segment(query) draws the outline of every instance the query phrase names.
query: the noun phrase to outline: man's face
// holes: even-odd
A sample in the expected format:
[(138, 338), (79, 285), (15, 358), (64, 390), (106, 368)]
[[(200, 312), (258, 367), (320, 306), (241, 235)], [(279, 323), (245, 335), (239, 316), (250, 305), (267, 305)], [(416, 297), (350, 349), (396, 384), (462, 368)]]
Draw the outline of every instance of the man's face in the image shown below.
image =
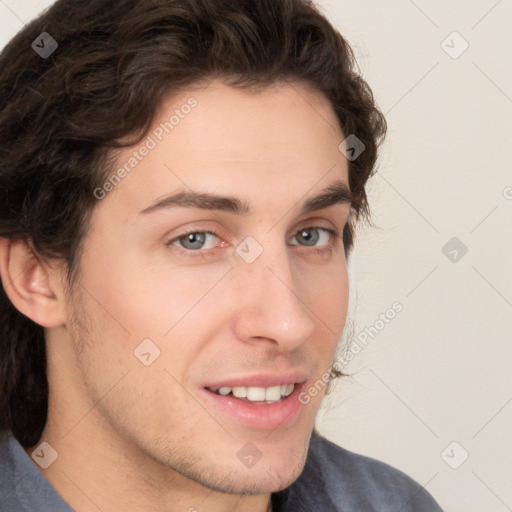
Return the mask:
[[(348, 298), (347, 268), (341, 235), (349, 214), (349, 204), (334, 193), (325, 201), (307, 207), (309, 199), (348, 185), (347, 161), (337, 148), (343, 138), (328, 100), (302, 86), (281, 85), (254, 94), (213, 82), (207, 87), (191, 89), (165, 102), (150, 135), (149, 151), (116, 186), (95, 207), (86, 239), (73, 301), (68, 304), (67, 332), (74, 348), (65, 364), (75, 380), (59, 391), (84, 410), (96, 404), (74, 433), (87, 428), (116, 446), (129, 446), (133, 457), (147, 456), (154, 461), (210, 488), (231, 492), (265, 493), (285, 487), (299, 476), (325, 386), (317, 383), (330, 367), (345, 324)], [(316, 383), (320, 391), (304, 406), (297, 397)], [(128, 162), (136, 147), (119, 153), (114, 172)], [(197, 203), (198, 193), (226, 197), (224, 201)], [(177, 111), (168, 134), (159, 126)], [(51, 379), (58, 391), (57, 367)], [(178, 201), (160, 201), (179, 193)]]

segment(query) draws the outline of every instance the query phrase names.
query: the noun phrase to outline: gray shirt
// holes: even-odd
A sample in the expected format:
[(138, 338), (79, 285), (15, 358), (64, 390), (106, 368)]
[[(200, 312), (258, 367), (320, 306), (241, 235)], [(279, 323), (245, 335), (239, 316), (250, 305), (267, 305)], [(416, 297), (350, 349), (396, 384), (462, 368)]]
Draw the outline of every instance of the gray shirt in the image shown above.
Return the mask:
[[(272, 495), (273, 512), (443, 512), (428, 492), (403, 473), (379, 461), (350, 452), (337, 446), (314, 433), (312, 438), (304, 471), (298, 479), (288, 488)], [(34, 464), (18, 442), (11, 436), (5, 436), (0, 441), (0, 512), (72, 512), (71, 508), (66, 504)]]

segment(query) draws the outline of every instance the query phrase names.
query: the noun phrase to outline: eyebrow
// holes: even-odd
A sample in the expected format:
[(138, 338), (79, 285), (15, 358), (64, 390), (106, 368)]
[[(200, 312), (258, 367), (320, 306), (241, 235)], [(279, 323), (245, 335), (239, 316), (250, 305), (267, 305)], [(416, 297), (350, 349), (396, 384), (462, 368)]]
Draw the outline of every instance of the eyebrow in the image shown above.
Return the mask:
[[(181, 191), (161, 198), (141, 211), (140, 214), (148, 214), (160, 210), (177, 207), (188, 208), (195, 208), (228, 212), (239, 215), (247, 215), (251, 213), (250, 207), (248, 203), (232, 196), (223, 196), (206, 192)], [(340, 181), (331, 185), (316, 195), (307, 199), (303, 205), (300, 212), (301, 215), (329, 207), (338, 204), (351, 204), (353, 197), (352, 193), (346, 183)]]
[(349, 187), (345, 183), (340, 181), (331, 185), (317, 195), (307, 199), (300, 212), (301, 215), (339, 204), (351, 204), (353, 199), (353, 195)]

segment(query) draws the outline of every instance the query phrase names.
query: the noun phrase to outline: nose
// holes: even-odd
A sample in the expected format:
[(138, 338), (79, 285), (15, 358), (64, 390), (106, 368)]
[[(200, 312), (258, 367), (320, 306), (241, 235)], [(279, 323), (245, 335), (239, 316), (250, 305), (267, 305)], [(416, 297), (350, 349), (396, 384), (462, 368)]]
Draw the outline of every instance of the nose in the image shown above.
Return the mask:
[(271, 259), (263, 255), (250, 265), (239, 266), (235, 271), (239, 280), (239, 300), (236, 312), (235, 325), (235, 333), (238, 339), (248, 343), (267, 341), (276, 345), (283, 351), (290, 351), (298, 347), (310, 338), (315, 328), (314, 315), (307, 303), (305, 297), (298, 296), (298, 276), (295, 276), (285, 253)]

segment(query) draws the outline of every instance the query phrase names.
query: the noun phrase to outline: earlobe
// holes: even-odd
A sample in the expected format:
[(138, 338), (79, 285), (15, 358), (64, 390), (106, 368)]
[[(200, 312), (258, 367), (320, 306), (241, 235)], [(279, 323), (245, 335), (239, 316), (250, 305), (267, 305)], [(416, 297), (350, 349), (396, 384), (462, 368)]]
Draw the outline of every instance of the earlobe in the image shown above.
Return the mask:
[(5, 291), (11, 302), (21, 313), (40, 325), (47, 328), (55, 328), (65, 324), (64, 303), (59, 269), (51, 268), (25, 241), (0, 238), (0, 276)]

